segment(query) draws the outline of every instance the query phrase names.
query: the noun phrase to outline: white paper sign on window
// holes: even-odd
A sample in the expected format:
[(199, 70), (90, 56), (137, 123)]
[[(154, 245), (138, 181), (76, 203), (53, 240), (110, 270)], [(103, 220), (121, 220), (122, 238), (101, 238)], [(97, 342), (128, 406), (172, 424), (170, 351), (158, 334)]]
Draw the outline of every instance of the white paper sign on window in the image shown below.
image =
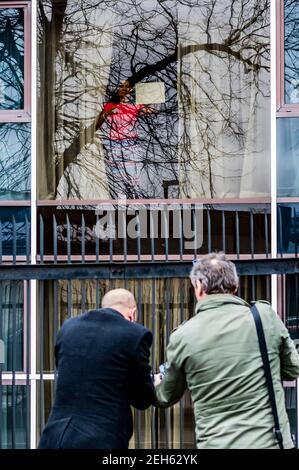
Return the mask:
[(136, 104), (157, 104), (165, 102), (165, 84), (162, 82), (150, 82), (146, 83), (137, 83), (135, 87)]

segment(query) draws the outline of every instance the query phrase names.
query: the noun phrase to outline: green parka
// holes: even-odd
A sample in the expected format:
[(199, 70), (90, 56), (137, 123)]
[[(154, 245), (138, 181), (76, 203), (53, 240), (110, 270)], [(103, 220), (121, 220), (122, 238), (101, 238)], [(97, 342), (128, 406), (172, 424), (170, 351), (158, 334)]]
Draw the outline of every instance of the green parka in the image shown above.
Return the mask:
[[(212, 294), (197, 303), (195, 316), (180, 326), (171, 334), (167, 350), (167, 372), (161, 384), (156, 387), (157, 406), (165, 407), (170, 406), (180, 399), (187, 387), (190, 391), (194, 407), (197, 448), (221, 449), (238, 448), (248, 449), (259, 448), (279, 448), (273, 433), (274, 423), (266, 386), (256, 330), (249, 304), (240, 298), (229, 294)], [(299, 356), (286, 328), (268, 302), (261, 301), (256, 304), (260, 313), (265, 333), (273, 380), (280, 423), (283, 435), (284, 448), (293, 448), (285, 403), (284, 393), (281, 380), (293, 380), (299, 376)]]

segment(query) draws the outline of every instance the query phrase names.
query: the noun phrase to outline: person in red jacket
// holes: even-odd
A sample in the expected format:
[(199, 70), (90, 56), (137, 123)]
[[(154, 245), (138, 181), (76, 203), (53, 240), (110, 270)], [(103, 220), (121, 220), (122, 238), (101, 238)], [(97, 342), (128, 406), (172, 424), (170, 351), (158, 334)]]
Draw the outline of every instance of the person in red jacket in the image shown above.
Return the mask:
[(104, 106), (96, 121), (96, 131), (103, 128), (102, 135), (102, 139), (106, 155), (106, 169), (111, 196), (113, 197), (124, 194), (127, 198), (136, 198), (142, 196), (142, 192), (145, 188), (144, 181), (142, 181), (142, 175), (146, 172), (146, 168), (144, 152), (144, 146), (140, 146), (140, 140), (137, 130), (138, 117), (141, 115), (156, 112), (153, 108), (143, 104), (137, 104), (133, 102), (131, 97), (132, 87), (129, 81), (125, 80), (120, 86), (117, 91)]

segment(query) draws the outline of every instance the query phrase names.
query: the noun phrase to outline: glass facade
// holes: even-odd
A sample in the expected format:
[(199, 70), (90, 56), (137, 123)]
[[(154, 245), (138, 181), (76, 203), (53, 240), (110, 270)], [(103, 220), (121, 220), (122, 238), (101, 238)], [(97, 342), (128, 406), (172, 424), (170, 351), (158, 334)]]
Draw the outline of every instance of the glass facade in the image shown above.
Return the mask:
[(201, 5), (190, 1), (170, 0), (162, 3), (155, 0), (132, 3), (130, 8), (121, 2), (85, 0), (79, 4), (48, 2), (40, 2), (39, 27), (39, 114), (42, 118), (39, 129), (39, 198), (67, 199), (154, 198), (198, 198), (266, 196), (270, 195), (270, 121), (269, 2), (243, 1), (234, 2), (219, 0)]
[[(0, 364), (0, 448), (25, 448), (36, 444), (50, 412), (55, 392), (54, 347), (57, 330), (67, 318), (99, 306), (103, 295), (109, 289), (122, 286), (132, 290), (138, 300), (138, 320), (154, 332), (151, 360), (153, 369), (163, 362), (170, 331), (193, 314), (195, 302), (191, 284), (187, 278), (128, 278), (114, 279), (113, 262), (151, 260), (155, 262), (179, 260), (191, 262), (194, 256), (214, 250), (223, 250), (234, 259), (249, 261), (298, 255), (299, 201), (299, 182), (297, 161), (299, 144), (299, 118), (277, 114), (277, 196), (288, 199), (277, 203), (271, 199), (271, 183), (270, 43), (270, 0), (215, 0), (211, 2), (188, 0), (145, 0), (124, 2), (112, 0), (39, 0), (37, 9), (37, 90), (33, 90), (37, 103), (37, 128), (31, 131), (30, 98), (30, 41), (31, 1), (0, 2), (0, 264), (27, 263), (26, 274), (31, 263), (55, 263), (58, 271), (60, 263), (111, 263), (108, 279), (41, 280), (37, 282), (0, 279), (0, 337), (4, 345), (4, 363)], [(194, 448), (194, 424), (191, 397), (186, 393), (180, 403), (167, 410), (134, 411), (134, 433), (130, 448)], [(158, 238), (151, 240), (151, 207), (159, 198), (164, 204), (189, 201), (203, 204), (203, 242), (200, 248), (188, 249), (170, 232), (168, 241), (162, 234), (162, 216), (157, 218)], [(276, 40), (283, 57), (281, 69), (283, 101), (293, 111), (299, 103), (297, 53), (299, 10), (297, 0), (277, 0), (277, 13), (285, 34)], [(101, 227), (102, 238), (97, 233), (99, 216), (109, 216), (109, 204), (127, 203), (126, 198), (138, 204), (145, 199), (147, 232), (134, 239), (108, 238), (107, 224)], [(281, 275), (278, 296), (278, 312), (285, 321), (293, 339), (298, 341), (297, 275)], [(242, 275), (238, 295), (249, 301), (256, 299), (274, 300), (270, 275)], [(293, 434), (298, 432), (298, 391), (294, 382), (285, 384), (286, 402)], [(274, 218), (270, 212), (277, 206), (277, 253), (271, 239)], [(31, 173), (37, 177), (37, 200), (31, 201)], [(30, 321), (31, 308), (35, 308), (38, 336), (33, 342), (34, 323)], [(30, 370), (30, 347), (36, 352), (36, 370)], [(37, 136), (37, 148), (32, 155), (31, 133)], [(38, 399), (30, 409), (30, 387)], [(126, 213), (126, 225), (133, 221), (136, 214)], [(30, 421), (37, 423), (37, 433), (33, 436)], [(119, 231), (119, 219), (112, 228)], [(31, 250), (38, 255), (31, 260)]]

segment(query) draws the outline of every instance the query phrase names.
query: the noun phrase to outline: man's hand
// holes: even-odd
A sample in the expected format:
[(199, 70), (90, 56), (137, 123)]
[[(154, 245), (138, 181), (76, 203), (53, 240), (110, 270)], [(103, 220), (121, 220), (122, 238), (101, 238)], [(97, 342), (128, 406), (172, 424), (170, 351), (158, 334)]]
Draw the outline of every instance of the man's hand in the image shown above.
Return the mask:
[(162, 374), (158, 373), (156, 374), (154, 374), (154, 385), (155, 387), (159, 385), (162, 381), (163, 377)]

